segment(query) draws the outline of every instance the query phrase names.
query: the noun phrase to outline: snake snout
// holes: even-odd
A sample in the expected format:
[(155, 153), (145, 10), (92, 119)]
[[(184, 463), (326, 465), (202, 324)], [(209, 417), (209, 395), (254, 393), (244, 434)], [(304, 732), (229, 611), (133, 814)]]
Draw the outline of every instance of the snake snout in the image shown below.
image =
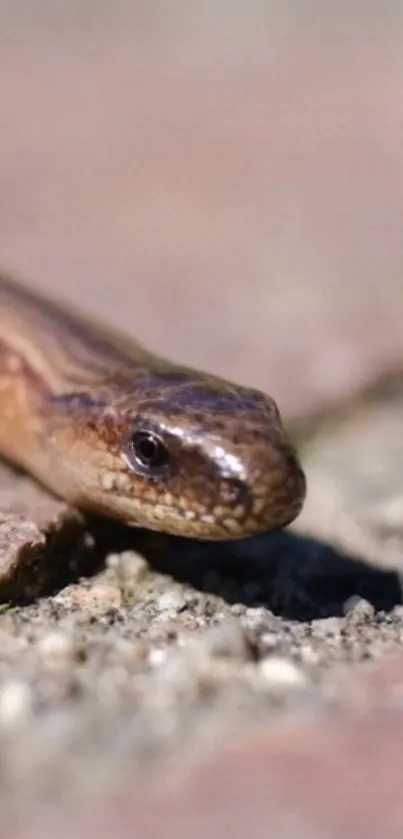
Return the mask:
[(243, 482), (232, 482), (235, 491), (235, 485), (238, 484), (237, 497), (234, 503), (234, 508), (240, 519), (240, 510), (243, 514), (242, 527), (246, 535), (282, 528), (291, 523), (301, 511), (306, 495), (306, 479), (294, 448), (288, 442), (281, 446), (258, 448), (250, 457)]
[(296, 453), (289, 444), (283, 447), (260, 446), (254, 451), (249, 450), (243, 461), (243, 474), (222, 474), (214, 509), (214, 527), (221, 531), (224, 538), (241, 538), (284, 527), (296, 518), (301, 510), (306, 495), (306, 481)]
[(301, 510), (306, 496), (306, 479), (295, 450), (289, 443), (270, 453), (266, 461), (263, 459), (258, 470), (255, 488), (253, 511), (257, 524), (268, 529), (276, 529), (287, 526), (297, 517)]

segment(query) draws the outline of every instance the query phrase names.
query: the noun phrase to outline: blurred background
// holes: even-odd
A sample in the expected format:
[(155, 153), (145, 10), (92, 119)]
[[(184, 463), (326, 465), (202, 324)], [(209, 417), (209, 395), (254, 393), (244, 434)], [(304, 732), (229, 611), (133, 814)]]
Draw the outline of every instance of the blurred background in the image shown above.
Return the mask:
[(56, 293), (122, 327), (156, 351), (271, 392), (289, 420), (343, 397), (385, 370), (400, 366), (403, 358), (403, 96), (403, 4), (390, 0), (331, 3), (323, 0), (203, 0), (137, 0), (0, 0), (0, 260), (2, 268), (43, 289)]
[[(403, 1), (391, 0), (0, 0), (0, 268), (121, 328), (157, 352), (270, 392), (297, 433), (310, 416), (358, 393), (385, 375), (403, 370)], [(204, 829), (210, 816), (226, 836), (253, 834), (253, 825), (282, 825), (273, 835), (336, 836), (391, 835), (386, 825), (399, 821), (396, 836), (402, 836), (401, 797), (401, 662), (354, 676), (350, 665), (402, 647), (403, 397), (318, 434), (303, 452), (308, 478), (308, 501), (293, 533), (280, 534), (204, 554), (197, 542), (161, 548), (162, 562), (146, 569), (147, 550), (115, 564), (115, 549), (106, 573), (19, 610), (5, 608), (0, 627), (0, 823), (15, 806), (27, 829), (10, 831), (11, 836), (68, 837), (82, 801), (91, 815), (76, 836), (135, 836), (131, 825), (150, 825), (149, 836), (193, 835), (186, 823)], [(31, 522), (56, 522), (55, 502), (27, 480), (6, 471), (0, 477), (0, 511), (12, 513), (10, 529), (0, 531), (0, 584), (14, 573), (19, 586), (28, 568), (27, 597), (62, 565), (76, 569), (84, 538), (44, 543)], [(167, 791), (178, 796), (178, 804), (144, 774), (148, 758), (166, 758)], [(48, 822), (31, 812), (37, 789), (49, 791), (57, 815)], [(219, 631), (228, 615), (238, 626), (187, 648), (181, 639), (210, 626)], [(268, 722), (267, 736), (246, 742), (250, 723)], [(233, 756), (219, 751), (228, 731), (236, 746)], [(202, 764), (212, 745), (218, 751), (213, 763)], [(191, 746), (189, 764), (181, 757), (183, 744)], [(287, 712), (301, 709), (300, 725)], [(99, 812), (92, 791), (103, 796)]]

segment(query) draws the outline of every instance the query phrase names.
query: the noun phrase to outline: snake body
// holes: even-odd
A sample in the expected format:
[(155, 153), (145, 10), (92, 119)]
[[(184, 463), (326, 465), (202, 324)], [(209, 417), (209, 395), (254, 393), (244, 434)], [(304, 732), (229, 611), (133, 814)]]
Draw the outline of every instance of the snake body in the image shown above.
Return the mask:
[(295, 449), (285, 433), (277, 406), (271, 398), (254, 389), (242, 387), (209, 374), (170, 363), (137, 344), (28, 289), (13, 280), (0, 277), (0, 455), (29, 472), (52, 491), (79, 508), (100, 513), (142, 527), (204, 539), (240, 538), (288, 524), (299, 514), (305, 495), (305, 480)]

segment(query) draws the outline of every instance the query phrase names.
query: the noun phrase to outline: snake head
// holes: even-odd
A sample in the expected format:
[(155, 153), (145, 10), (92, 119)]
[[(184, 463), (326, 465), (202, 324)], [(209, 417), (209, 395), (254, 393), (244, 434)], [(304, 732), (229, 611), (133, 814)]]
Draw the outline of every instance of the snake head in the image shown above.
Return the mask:
[[(123, 521), (143, 527), (201, 539), (222, 540), (241, 538), (286, 526), (299, 514), (305, 498), (306, 482), (295, 449), (286, 434), (275, 401), (256, 390), (241, 387), (207, 375), (169, 368), (140, 379), (123, 389), (120, 382), (118, 399), (94, 400), (76, 393), (59, 400), (59, 422), (54, 424), (46, 442), (48, 451), (53, 439), (56, 451), (68, 449), (69, 453), (56, 476), (58, 487), (63, 486), (64, 495), (81, 508), (102, 511)], [(50, 414), (55, 417), (55, 403)]]
[[(88, 452), (80, 451), (79, 458), (88, 465), (98, 450), (98, 462), (94, 464), (92, 484), (97, 486), (93, 507), (106, 510), (122, 520), (152, 529), (203, 539), (228, 539), (241, 538), (287, 525), (300, 513), (306, 492), (305, 478), (294, 447), (285, 433), (277, 406), (271, 398), (255, 390), (239, 387), (221, 380), (187, 371), (174, 373), (170, 370), (140, 381), (113, 405), (98, 411), (82, 437), (82, 446), (92, 434)], [(86, 495), (81, 481), (82, 507), (91, 502), (91, 491)]]

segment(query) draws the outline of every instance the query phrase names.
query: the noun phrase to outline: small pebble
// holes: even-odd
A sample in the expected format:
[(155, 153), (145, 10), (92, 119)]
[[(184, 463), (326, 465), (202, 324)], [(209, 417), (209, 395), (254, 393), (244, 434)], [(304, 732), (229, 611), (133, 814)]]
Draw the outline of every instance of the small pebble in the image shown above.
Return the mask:
[(123, 585), (132, 584), (136, 584), (142, 581), (149, 572), (150, 568), (149, 564), (145, 558), (134, 551), (125, 551), (119, 554), (110, 554), (107, 560), (107, 566), (114, 571)]
[(63, 666), (75, 660), (77, 652), (76, 644), (71, 636), (66, 633), (58, 631), (51, 631), (43, 636), (39, 641), (37, 645), (38, 651), (46, 661), (46, 665), (57, 666), (55, 667)]
[(236, 603), (232, 605), (231, 604), (230, 610), (231, 614), (235, 617), (238, 617), (245, 614), (247, 610), (247, 608), (244, 604), (240, 603)]
[(180, 590), (174, 589), (167, 591), (158, 597), (155, 604), (157, 609), (161, 612), (168, 612), (176, 614), (185, 608), (186, 604), (185, 598)]
[(351, 597), (344, 603), (344, 612), (350, 623), (358, 624), (364, 621), (372, 620), (375, 614), (375, 608), (365, 599), (357, 597)]
[(245, 617), (243, 618), (243, 622), (252, 632), (261, 634), (261, 632), (268, 631), (275, 628), (277, 624), (277, 619), (273, 614), (263, 607), (257, 607), (255, 608), (248, 608), (245, 613)]
[(129, 667), (134, 664), (147, 663), (149, 659), (150, 648), (148, 642), (144, 640), (140, 640), (134, 641), (123, 638), (116, 637), (113, 646), (113, 650), (121, 665)]
[(153, 647), (150, 651), (148, 657), (149, 664), (153, 667), (158, 667), (165, 663), (167, 659), (169, 652), (167, 648), (161, 647)]
[(264, 651), (267, 653), (274, 650), (278, 646), (279, 642), (279, 635), (274, 632), (266, 632), (261, 635), (260, 640), (260, 644)]
[(248, 661), (255, 660), (256, 656), (255, 648), (251, 641), (247, 630), (245, 630), (239, 621), (231, 617), (226, 619), (220, 624), (206, 631), (200, 640), (200, 646), (203, 652), (211, 657), (233, 659), (244, 662)]
[[(104, 583), (97, 583), (87, 588), (80, 585), (69, 587), (68, 600), (70, 609), (72, 605), (94, 614), (104, 613), (112, 609), (118, 609), (122, 604), (122, 594), (120, 589), (115, 585)], [(56, 599), (60, 600), (63, 595), (59, 595)]]
[(321, 638), (328, 636), (338, 636), (340, 633), (343, 626), (343, 619), (335, 617), (331, 617), (314, 620), (312, 623), (312, 635)]
[(320, 662), (320, 657), (317, 651), (309, 644), (305, 644), (301, 646), (299, 651), (301, 660), (304, 664), (309, 665), (316, 665)]
[(15, 729), (30, 718), (32, 707), (32, 692), (29, 686), (23, 682), (19, 681), (9, 681), (2, 685), (0, 689), (0, 727), (6, 730)]
[(272, 656), (264, 659), (258, 665), (260, 673), (270, 685), (270, 687), (282, 689), (300, 689), (307, 686), (308, 681), (302, 670), (289, 660), (281, 657)]

